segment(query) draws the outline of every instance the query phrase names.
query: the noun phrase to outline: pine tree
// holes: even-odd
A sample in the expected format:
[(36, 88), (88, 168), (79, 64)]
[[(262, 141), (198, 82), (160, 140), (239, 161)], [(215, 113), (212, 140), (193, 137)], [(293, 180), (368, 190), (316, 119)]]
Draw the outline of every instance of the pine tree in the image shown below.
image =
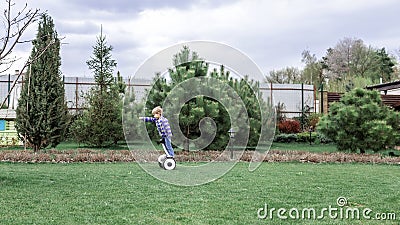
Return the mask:
[(138, 115), (143, 115), (143, 112), (144, 104), (140, 102), (136, 102), (136, 98), (134, 90), (132, 86), (127, 88), (124, 99), (123, 112), (123, 124), (124, 132), (126, 139), (126, 141), (138, 141), (142, 140), (145, 136), (141, 131), (145, 130), (143, 126), (146, 125), (140, 120), (139, 119)]
[[(377, 69), (378, 73), (374, 73), (374, 75), (379, 74), (380, 78), (382, 78), (383, 82), (389, 82), (393, 80), (393, 76), (395, 63), (394, 64), (395, 60), (390, 57), (387, 53), (385, 48), (380, 49), (376, 50), (375, 55), (376, 53), (376, 63), (378, 68)], [(375, 79), (376, 81), (380, 79)]]
[(120, 71), (117, 72), (116, 84), (118, 88), (118, 92), (121, 94), (125, 94), (125, 91), (127, 86), (123, 80), (123, 78), (120, 73)]
[(318, 124), (318, 130), (329, 138), (336, 142), (338, 150), (365, 153), (369, 150), (377, 152), (394, 146), (399, 144), (400, 137), (399, 132), (399, 125), (400, 117), (399, 113), (394, 111), (383, 104), (380, 95), (377, 91), (370, 91), (359, 88), (357, 88), (347, 93), (337, 102), (333, 103), (330, 107), (329, 114), (323, 116)]
[[(167, 103), (167, 106), (172, 106), (171, 109), (166, 108), (166, 112), (179, 112), (179, 125), (182, 132), (187, 139), (181, 140), (176, 140), (176, 142), (180, 143), (185, 150), (189, 150), (190, 144), (190, 140), (197, 140), (192, 143), (197, 149), (206, 147), (207, 143), (212, 137), (214, 130), (212, 126), (209, 122), (204, 122), (207, 124), (200, 124), (201, 119), (207, 117), (216, 120), (219, 114), (219, 105), (217, 101), (206, 96), (198, 95), (201, 91), (202, 85), (198, 84), (198, 80), (185, 83), (185, 89), (181, 88), (176, 89), (176, 86), (192, 78), (203, 78), (203, 82), (207, 80), (208, 65), (201, 61), (192, 61), (190, 62), (182, 63), (169, 71), (171, 79), (171, 86), (175, 88), (173, 94), (170, 98), (175, 102), (179, 101), (184, 96), (194, 97), (184, 104), (181, 109), (177, 108), (179, 105)], [(215, 141), (220, 139), (216, 139), (210, 144), (209, 148), (214, 147)], [(216, 128), (222, 128), (219, 123)], [(185, 50), (185, 55), (189, 55)], [(202, 139), (196, 139), (202, 136)], [(194, 55), (198, 55), (195, 52)]]
[[(234, 128), (238, 131), (235, 143), (239, 145), (244, 143), (248, 140), (247, 146), (256, 146), (260, 138), (262, 123), (266, 123), (269, 121), (261, 121), (261, 106), (264, 111), (269, 106), (262, 99), (257, 82), (250, 81), (247, 77), (240, 80), (231, 78), (229, 71), (225, 71), (224, 65), (209, 74), (209, 65), (202, 60), (196, 53), (191, 53), (189, 48), (185, 48), (172, 57), (175, 67), (169, 70), (170, 82), (159, 75), (155, 78), (153, 87), (149, 92), (146, 104), (147, 110), (151, 110), (155, 106), (164, 104), (164, 110), (167, 117), (175, 126), (171, 127), (173, 131), (179, 129), (186, 138), (182, 141), (174, 134), (174, 142), (186, 150), (194, 146), (198, 149), (209, 149), (220, 150), (225, 149), (229, 141), (229, 136), (228, 131), (233, 124), (241, 124)], [(157, 133), (150, 128), (150, 136), (156, 137)], [(179, 102), (187, 97), (192, 97), (186, 102)], [(209, 120), (201, 120), (204, 118), (209, 118), (213, 120), (214, 124)], [(171, 112), (179, 113), (179, 115), (170, 115)], [(172, 121), (172, 118), (179, 118), (179, 121)], [(249, 118), (248, 125), (245, 118)], [(242, 101), (245, 105), (240, 105)], [(179, 128), (175, 125), (179, 123)], [(213, 142), (208, 143), (209, 139)]]
[[(167, 96), (171, 89), (170, 85), (168, 85), (166, 79), (159, 74), (161, 73), (156, 73), (155, 78), (154, 76), (152, 88), (153, 89), (147, 90), (146, 96), (147, 94), (147, 97), (145, 104), (144, 102), (145, 110), (144, 114), (148, 114), (154, 107), (162, 105), (162, 104)], [(159, 139), (158, 132), (154, 124), (149, 123), (145, 123), (146, 128), (149, 133), (149, 135), (155, 141)]]
[(112, 57), (111, 53), (113, 49), (112, 45), (108, 46), (107, 45), (106, 37), (102, 33), (102, 28), (101, 33), (97, 40), (96, 44), (93, 48), (93, 55), (90, 60), (86, 62), (90, 70), (92, 70), (94, 74), (95, 81), (99, 87), (101, 92), (110, 87), (115, 81), (112, 74), (114, 69), (117, 64), (115, 60)]
[(124, 88), (124, 85), (121, 85), (122, 81), (120, 76), (117, 81), (112, 75), (113, 71), (117, 63), (111, 56), (112, 46), (107, 46), (106, 37), (101, 33), (97, 40), (96, 44), (93, 48), (93, 56), (87, 62), (88, 67), (93, 71), (96, 83), (96, 86), (91, 89), (85, 98), (87, 103), (87, 109), (80, 118), (75, 121), (71, 129), (77, 140), (85, 143), (91, 146), (102, 147), (109, 146), (113, 144), (117, 144), (118, 141), (123, 139), (122, 116), (121, 110), (122, 108), (122, 99), (120, 95)]
[(174, 66), (178, 66), (185, 63), (192, 62), (197, 60), (201, 60), (197, 52), (191, 51), (189, 47), (187, 46), (183, 46), (183, 47), (180, 51), (180, 52), (174, 55), (173, 56), (173, 64)]
[(66, 128), (67, 120), (67, 108), (65, 100), (65, 93), (60, 70), (61, 61), (60, 56), (60, 41), (57, 36), (53, 21), (50, 16), (44, 14), (39, 23), (38, 32), (36, 38), (33, 42), (33, 47), (30, 58), (32, 62), (27, 72), (20, 98), (18, 103), (16, 125), (17, 130), (20, 136), (33, 146), (34, 153), (42, 149), (49, 145), (56, 146), (63, 139)]

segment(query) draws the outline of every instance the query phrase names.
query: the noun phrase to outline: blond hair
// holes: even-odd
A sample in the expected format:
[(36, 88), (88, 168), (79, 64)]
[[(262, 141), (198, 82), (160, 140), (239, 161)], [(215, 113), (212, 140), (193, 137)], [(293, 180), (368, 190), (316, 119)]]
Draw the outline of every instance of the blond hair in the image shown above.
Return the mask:
[(152, 111), (153, 116), (155, 114), (160, 114), (160, 116), (163, 112), (163, 110), (160, 106), (156, 106), (158, 107), (155, 107)]

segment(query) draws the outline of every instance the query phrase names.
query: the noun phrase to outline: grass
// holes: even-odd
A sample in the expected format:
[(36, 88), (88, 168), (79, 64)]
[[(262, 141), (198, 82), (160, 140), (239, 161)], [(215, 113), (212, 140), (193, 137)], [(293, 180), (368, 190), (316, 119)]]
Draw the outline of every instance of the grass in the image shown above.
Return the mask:
[[(129, 150), (129, 149), (125, 143), (120, 143), (116, 146), (112, 146), (107, 148), (98, 148), (90, 147), (84, 144), (79, 144), (75, 142), (69, 141), (65, 141), (67, 142), (63, 142), (58, 145), (57, 145), (55, 149), (60, 150), (68, 150), (82, 148), (95, 149), (104, 150), (108, 149), (117, 150)], [(8, 147), (1, 147), (0, 150), (23, 150), (24, 148), (24, 146), (12, 146)], [(52, 149), (53, 148), (49, 146), (44, 150), (48, 149)], [(29, 150), (32, 149), (28, 147), (27, 149)]]
[[(337, 148), (335, 144), (316, 144), (314, 143), (310, 145), (309, 143), (299, 143), (295, 142), (291, 143), (282, 143), (274, 142), (271, 146), (270, 150), (285, 150), (302, 151), (318, 153), (327, 152), (338, 152)], [(400, 156), (400, 151), (392, 149), (389, 149), (377, 152), (383, 156), (387, 156), (391, 154), (398, 157)], [(375, 152), (367, 150), (366, 153), (372, 154), (376, 153)]]
[(336, 145), (332, 144), (317, 144), (301, 143), (282, 143), (274, 142), (271, 147), (270, 150), (296, 150), (312, 152), (337, 152)]
[[(272, 224), (398, 224), (400, 220), (400, 178), (400, 165), (348, 164), (263, 163), (255, 172), (247, 172), (248, 163), (238, 163), (231, 171), (221, 178), (209, 184), (192, 187), (183, 187), (166, 184), (145, 173), (136, 163), (94, 163), (50, 164), (0, 163), (0, 224)], [(270, 207), (291, 209), (295, 207), (299, 209), (312, 207), (319, 210), (325, 207), (337, 207), (336, 199), (341, 196), (347, 197), (350, 207), (371, 208), (376, 213), (397, 213), (397, 221), (355, 220), (326, 219), (320, 220), (282, 220), (277, 218), (261, 220), (257, 218), (257, 210), (266, 204)], [(165, 171), (165, 176), (173, 176), (175, 171)]]

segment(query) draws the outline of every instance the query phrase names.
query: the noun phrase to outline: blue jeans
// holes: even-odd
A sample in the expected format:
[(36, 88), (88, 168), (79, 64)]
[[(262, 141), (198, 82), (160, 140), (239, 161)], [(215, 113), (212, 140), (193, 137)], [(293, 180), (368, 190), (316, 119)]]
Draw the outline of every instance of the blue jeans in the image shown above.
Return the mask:
[(171, 144), (171, 139), (167, 137), (163, 137), (165, 143), (164, 145), (167, 151), (168, 155), (169, 156), (174, 157), (174, 151)]

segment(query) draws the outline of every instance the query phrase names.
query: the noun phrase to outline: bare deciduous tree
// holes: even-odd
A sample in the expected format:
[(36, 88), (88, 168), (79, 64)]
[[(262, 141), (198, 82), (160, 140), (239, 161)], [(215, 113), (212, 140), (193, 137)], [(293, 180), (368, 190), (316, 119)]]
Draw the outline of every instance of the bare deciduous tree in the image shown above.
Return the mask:
[(375, 69), (374, 60), (375, 53), (373, 48), (370, 46), (366, 46), (361, 39), (346, 38), (339, 41), (339, 43), (333, 48), (328, 49), (326, 59), (326, 63), (330, 71), (334, 74), (334, 78), (343, 79), (348, 78), (354, 76), (358, 76), (365, 77), (367, 72), (367, 71)]
[(301, 83), (302, 81), (302, 76), (301, 72), (298, 68), (294, 67), (285, 67), (285, 68), (278, 70), (273, 70), (269, 72), (269, 76), (266, 77), (267, 82), (270, 83), (278, 83), (285, 84)]
[(41, 14), (40, 9), (34, 9), (28, 8), (27, 3), (20, 11), (14, 12), (15, 3), (11, 0), (5, 0), (6, 4), (6, 7), (3, 12), (2, 25), (0, 32), (1, 32), (0, 39), (0, 73), (7, 71), (12, 66), (14, 62), (18, 60), (17, 56), (12, 57), (11, 54), (16, 45), (21, 43), (28, 42), (21, 40), (24, 33), (29, 26), (40, 18)]

